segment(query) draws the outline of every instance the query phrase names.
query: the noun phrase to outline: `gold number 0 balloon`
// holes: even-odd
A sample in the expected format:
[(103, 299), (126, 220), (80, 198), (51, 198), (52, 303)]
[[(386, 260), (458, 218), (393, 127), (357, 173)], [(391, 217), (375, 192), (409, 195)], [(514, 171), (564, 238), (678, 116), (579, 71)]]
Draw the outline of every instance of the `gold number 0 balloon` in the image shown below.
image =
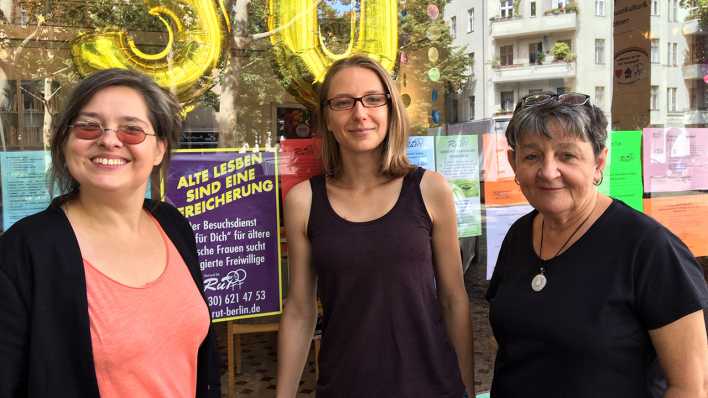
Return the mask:
[(326, 47), (319, 33), (317, 5), (321, 0), (269, 0), (269, 30), (278, 32), (271, 37), (280, 74), (284, 81), (288, 83), (288, 90), (306, 105), (313, 108), (316, 104), (316, 93), (313, 85), (322, 81), (328, 67), (336, 60), (356, 53), (365, 54), (381, 63), (387, 70), (392, 71), (395, 65), (398, 46), (398, 0), (359, 0), (360, 9), (357, 35), (356, 13), (352, 12), (350, 42), (347, 50), (341, 54), (333, 54)]
[(212, 86), (211, 72), (219, 63), (225, 38), (225, 30), (229, 29), (228, 15), (221, 0), (146, 0), (148, 13), (159, 18), (166, 27), (168, 39), (162, 51), (152, 54), (146, 53), (138, 49), (133, 38), (126, 31), (107, 30), (102, 32), (79, 35), (73, 42), (71, 48), (74, 62), (80, 74), (85, 76), (99, 70), (110, 68), (120, 68), (136, 70), (152, 77), (160, 85), (174, 91), (182, 104), (189, 104)]

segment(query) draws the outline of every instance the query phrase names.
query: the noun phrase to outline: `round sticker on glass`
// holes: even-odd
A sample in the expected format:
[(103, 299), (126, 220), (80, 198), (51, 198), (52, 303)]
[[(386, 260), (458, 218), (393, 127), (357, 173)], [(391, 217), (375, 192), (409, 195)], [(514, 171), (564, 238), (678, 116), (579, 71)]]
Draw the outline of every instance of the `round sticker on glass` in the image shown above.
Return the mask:
[(428, 77), (431, 81), (436, 82), (440, 79), (440, 71), (438, 68), (434, 67), (428, 71)]
[(431, 113), (431, 118), (433, 123), (435, 124), (439, 124), (440, 122), (440, 112), (436, 110), (433, 110)]
[(438, 18), (440, 14), (439, 9), (435, 4), (429, 4), (427, 7), (427, 15), (433, 20), (434, 20)]
[(438, 61), (439, 57), (439, 52), (436, 47), (430, 47), (428, 51), (428, 58), (430, 62), (435, 63)]

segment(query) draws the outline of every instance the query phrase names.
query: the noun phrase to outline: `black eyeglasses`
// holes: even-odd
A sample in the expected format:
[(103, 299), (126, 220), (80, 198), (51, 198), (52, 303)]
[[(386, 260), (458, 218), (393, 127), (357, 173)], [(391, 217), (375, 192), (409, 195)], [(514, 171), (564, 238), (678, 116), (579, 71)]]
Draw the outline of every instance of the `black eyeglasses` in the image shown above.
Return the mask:
[(581, 106), (587, 104), (590, 99), (590, 95), (579, 93), (574, 93), (555, 94), (549, 93), (531, 94), (522, 98), (517, 105), (517, 108), (527, 108), (546, 104), (554, 100), (563, 105), (576, 106)]
[(69, 126), (76, 137), (85, 140), (96, 140), (106, 132), (110, 130), (114, 131), (118, 139), (123, 143), (129, 145), (136, 145), (142, 143), (148, 134), (154, 136), (157, 134), (146, 132), (141, 126), (135, 125), (121, 125), (115, 128), (103, 128), (101, 124), (97, 122), (80, 121), (70, 125)]
[(337, 97), (324, 101), (331, 109), (336, 111), (343, 110), (347, 110), (351, 109), (355, 106), (356, 102), (360, 102), (365, 108), (371, 108), (380, 107), (387, 104), (390, 97), (390, 93), (383, 93), (379, 94), (368, 94), (361, 97), (345, 97), (347, 96)]

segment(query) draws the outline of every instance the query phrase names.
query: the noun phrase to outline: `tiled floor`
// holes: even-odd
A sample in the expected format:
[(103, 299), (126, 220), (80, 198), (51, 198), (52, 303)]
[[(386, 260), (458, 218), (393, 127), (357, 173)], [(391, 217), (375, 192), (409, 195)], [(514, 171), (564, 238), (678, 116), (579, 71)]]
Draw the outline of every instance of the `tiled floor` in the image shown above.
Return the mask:
[[(269, 398), (275, 395), (277, 352), (276, 354), (277, 338), (275, 332), (266, 334), (244, 335), (242, 339), (243, 360), (241, 373), (236, 376), (236, 390), (239, 398)], [(491, 333), (488, 322), (488, 306), (483, 296), (489, 283), (485, 280), (485, 268), (477, 264), (473, 264), (471, 269), (465, 274), (465, 283), (470, 296), (472, 316), (474, 324), (476, 387), (478, 393), (488, 391), (490, 386), (496, 345)], [(304, 373), (298, 397), (314, 397), (315, 375), (314, 363), (311, 355), (310, 359)], [(225, 325), (216, 324), (219, 337), (220, 352), (223, 360), (224, 368), (226, 363)], [(222, 378), (222, 395), (226, 398), (227, 384), (227, 379), (225, 374)]]

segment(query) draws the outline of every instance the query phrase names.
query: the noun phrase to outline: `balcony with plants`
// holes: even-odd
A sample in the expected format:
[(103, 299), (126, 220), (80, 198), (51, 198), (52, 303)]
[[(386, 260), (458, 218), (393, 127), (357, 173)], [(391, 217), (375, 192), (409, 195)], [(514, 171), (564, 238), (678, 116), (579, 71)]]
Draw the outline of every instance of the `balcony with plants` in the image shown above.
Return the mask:
[[(561, 42), (557, 42), (548, 54), (541, 51), (529, 56), (529, 63), (500, 64), (499, 58), (495, 58), (492, 62), (492, 81), (495, 83), (502, 83), (545, 80), (554, 79), (564, 79), (575, 78), (576, 74), (576, 69), (575, 54), (571, 52), (569, 46), (565, 43)], [(552, 59), (548, 60), (548, 56), (552, 54)]]
[(578, 25), (577, 16), (577, 6), (570, 4), (570, 5), (558, 8), (556, 13), (552, 10), (546, 11), (543, 17), (526, 18), (515, 11), (512, 18), (492, 18), (491, 31), (491, 37), (496, 40), (509, 38), (529, 36), (559, 32), (573, 31), (577, 30)]

